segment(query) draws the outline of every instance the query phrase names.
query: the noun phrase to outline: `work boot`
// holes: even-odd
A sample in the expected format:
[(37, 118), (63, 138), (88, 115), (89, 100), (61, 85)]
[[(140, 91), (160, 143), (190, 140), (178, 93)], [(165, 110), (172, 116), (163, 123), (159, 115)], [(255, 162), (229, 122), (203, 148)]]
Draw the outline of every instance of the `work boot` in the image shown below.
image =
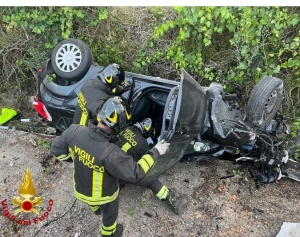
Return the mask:
[(121, 237), (122, 235), (123, 229), (123, 225), (121, 224), (117, 224), (116, 229), (116, 231), (110, 236), (113, 237)]
[(165, 201), (167, 201), (171, 207), (175, 214), (180, 215), (184, 212), (184, 208), (185, 209), (187, 205), (189, 200), (188, 199), (188, 194), (176, 195), (174, 191), (169, 191), (169, 193), (166, 198)]

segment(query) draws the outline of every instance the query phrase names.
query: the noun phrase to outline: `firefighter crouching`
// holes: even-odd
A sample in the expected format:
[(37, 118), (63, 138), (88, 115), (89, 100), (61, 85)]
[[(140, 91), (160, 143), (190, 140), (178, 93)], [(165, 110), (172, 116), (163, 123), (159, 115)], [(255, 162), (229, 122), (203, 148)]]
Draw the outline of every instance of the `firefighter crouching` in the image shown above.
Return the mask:
[[(116, 143), (119, 147), (132, 157), (134, 161), (138, 162), (140, 158), (149, 150), (149, 146), (153, 145), (153, 138), (155, 133), (155, 129), (152, 123), (152, 118), (146, 118), (142, 121), (129, 126), (121, 131), (118, 135), (118, 140)], [(177, 195), (175, 189), (170, 189), (166, 186), (161, 183), (158, 179), (154, 179), (142, 185), (152, 190), (153, 193), (161, 200), (169, 204), (174, 212), (178, 215), (182, 214), (188, 203), (188, 194)], [(120, 185), (128, 184), (128, 181), (120, 180)]]
[(90, 79), (85, 82), (81, 88), (79, 93), (76, 107), (73, 119), (73, 124), (78, 124), (88, 126), (88, 119), (93, 119), (93, 116), (103, 101), (111, 96), (117, 96), (130, 89), (131, 84), (129, 81), (125, 81), (125, 72), (121, 66), (115, 63), (113, 63), (105, 67), (98, 75), (95, 79)]
[(136, 162), (113, 142), (117, 139), (115, 135), (128, 126), (131, 120), (131, 112), (129, 106), (125, 100), (120, 97), (117, 96), (104, 100), (96, 117), (98, 123), (90, 119), (88, 127), (73, 124), (68, 128), (58, 137), (53, 141), (50, 151), (52, 155), (57, 156), (70, 152), (73, 159), (74, 169), (74, 194), (77, 199), (90, 205), (95, 214), (100, 214), (102, 209), (103, 215), (103, 220), (101, 232), (102, 236), (112, 236), (117, 237), (122, 236), (123, 228), (122, 224), (117, 224), (118, 209), (119, 179), (134, 183), (138, 182), (149, 170), (159, 156), (165, 154), (170, 144), (163, 141), (159, 142)]

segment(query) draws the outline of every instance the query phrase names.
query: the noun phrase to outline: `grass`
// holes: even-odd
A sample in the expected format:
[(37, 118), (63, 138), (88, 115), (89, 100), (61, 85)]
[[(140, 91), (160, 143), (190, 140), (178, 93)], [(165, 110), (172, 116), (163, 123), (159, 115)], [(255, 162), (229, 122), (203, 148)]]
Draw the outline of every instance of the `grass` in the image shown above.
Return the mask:
[(128, 211), (128, 212), (129, 215), (133, 215), (134, 213), (133, 207), (132, 209), (131, 207)]

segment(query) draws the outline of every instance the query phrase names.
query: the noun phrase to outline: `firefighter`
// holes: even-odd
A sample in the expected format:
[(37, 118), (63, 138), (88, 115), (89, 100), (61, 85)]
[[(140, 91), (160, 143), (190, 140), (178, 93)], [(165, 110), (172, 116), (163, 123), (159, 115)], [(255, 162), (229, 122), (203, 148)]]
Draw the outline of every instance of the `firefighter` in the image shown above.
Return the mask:
[(98, 75), (97, 78), (87, 80), (83, 85), (78, 95), (78, 100), (73, 119), (73, 124), (78, 124), (87, 126), (89, 119), (92, 119), (94, 114), (99, 107), (102, 101), (113, 95), (120, 95), (124, 92), (130, 89), (131, 83), (128, 81), (125, 82), (125, 73), (123, 69), (119, 64), (113, 63), (104, 68)]
[(134, 183), (144, 177), (159, 156), (165, 154), (170, 144), (163, 141), (159, 142), (136, 162), (134, 162), (132, 157), (127, 154), (115, 144), (116, 138), (115, 134), (119, 133), (131, 122), (131, 114), (129, 106), (122, 97), (116, 96), (111, 98), (104, 100), (96, 116), (97, 122), (90, 120), (87, 127), (73, 124), (68, 128), (59, 136), (55, 138), (51, 146), (51, 154), (55, 156), (70, 153), (72, 157), (74, 169), (73, 175), (74, 179), (74, 194), (77, 199), (90, 205), (95, 214), (103, 213), (103, 220), (101, 232), (102, 236), (111, 236), (118, 237), (122, 236), (123, 228), (122, 224), (117, 224), (118, 209), (119, 179)]
[[(155, 134), (155, 129), (152, 123), (151, 118), (145, 118), (142, 122), (138, 122), (134, 124), (129, 126), (121, 131), (118, 135), (118, 141), (115, 143), (128, 154), (133, 157), (133, 160), (137, 162), (149, 149), (149, 145), (152, 146), (153, 142), (152, 138), (153, 138)], [(188, 195), (184, 194), (177, 197), (173, 190), (170, 190), (157, 179), (141, 185), (151, 189), (154, 194), (161, 200), (169, 204), (174, 212), (178, 215), (182, 214), (188, 202)], [(120, 185), (122, 186), (129, 182), (122, 180), (120, 180)]]

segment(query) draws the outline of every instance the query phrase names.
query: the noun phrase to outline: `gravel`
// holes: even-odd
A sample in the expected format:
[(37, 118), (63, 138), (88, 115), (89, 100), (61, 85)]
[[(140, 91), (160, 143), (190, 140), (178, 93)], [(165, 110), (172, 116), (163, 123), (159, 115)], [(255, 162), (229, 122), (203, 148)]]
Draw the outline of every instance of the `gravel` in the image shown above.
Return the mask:
[[(124, 225), (123, 237), (217, 237), (221, 236), (232, 237), (273, 237), (277, 235), (283, 222), (300, 223), (300, 204), (299, 200), (300, 192), (299, 183), (285, 178), (268, 185), (257, 187), (248, 172), (248, 167), (227, 160), (214, 159), (206, 161), (191, 163), (179, 163), (159, 177), (164, 184), (171, 188), (175, 188), (181, 193), (187, 193), (190, 198), (189, 204), (182, 216), (175, 215), (169, 206), (157, 199), (150, 189), (127, 184), (120, 192), (119, 213), (118, 222)], [(6, 237), (10, 236), (31, 237), (37, 236), (76, 237), (100, 237), (101, 216), (96, 216), (86, 204), (76, 201), (73, 195), (72, 163), (67, 161), (61, 162), (56, 162), (52, 159), (48, 160), (44, 159), (49, 152), (49, 145), (54, 137), (34, 134), (8, 129), (0, 129), (0, 160), (1, 164), (0, 181), (0, 236)], [(29, 168), (36, 193), (34, 197), (42, 196), (42, 204), (34, 207), (41, 212), (37, 215), (33, 212), (27, 213), (21, 212), (15, 215), (15, 221), (9, 219), (19, 207), (15, 206), (12, 202), (14, 196), (24, 200), (19, 191), (26, 168)], [(232, 169), (241, 171), (232, 177)], [(35, 147), (29, 140), (33, 139), (38, 143)], [(41, 165), (50, 164), (46, 169)], [(21, 224), (17, 224), (18, 219)]]

